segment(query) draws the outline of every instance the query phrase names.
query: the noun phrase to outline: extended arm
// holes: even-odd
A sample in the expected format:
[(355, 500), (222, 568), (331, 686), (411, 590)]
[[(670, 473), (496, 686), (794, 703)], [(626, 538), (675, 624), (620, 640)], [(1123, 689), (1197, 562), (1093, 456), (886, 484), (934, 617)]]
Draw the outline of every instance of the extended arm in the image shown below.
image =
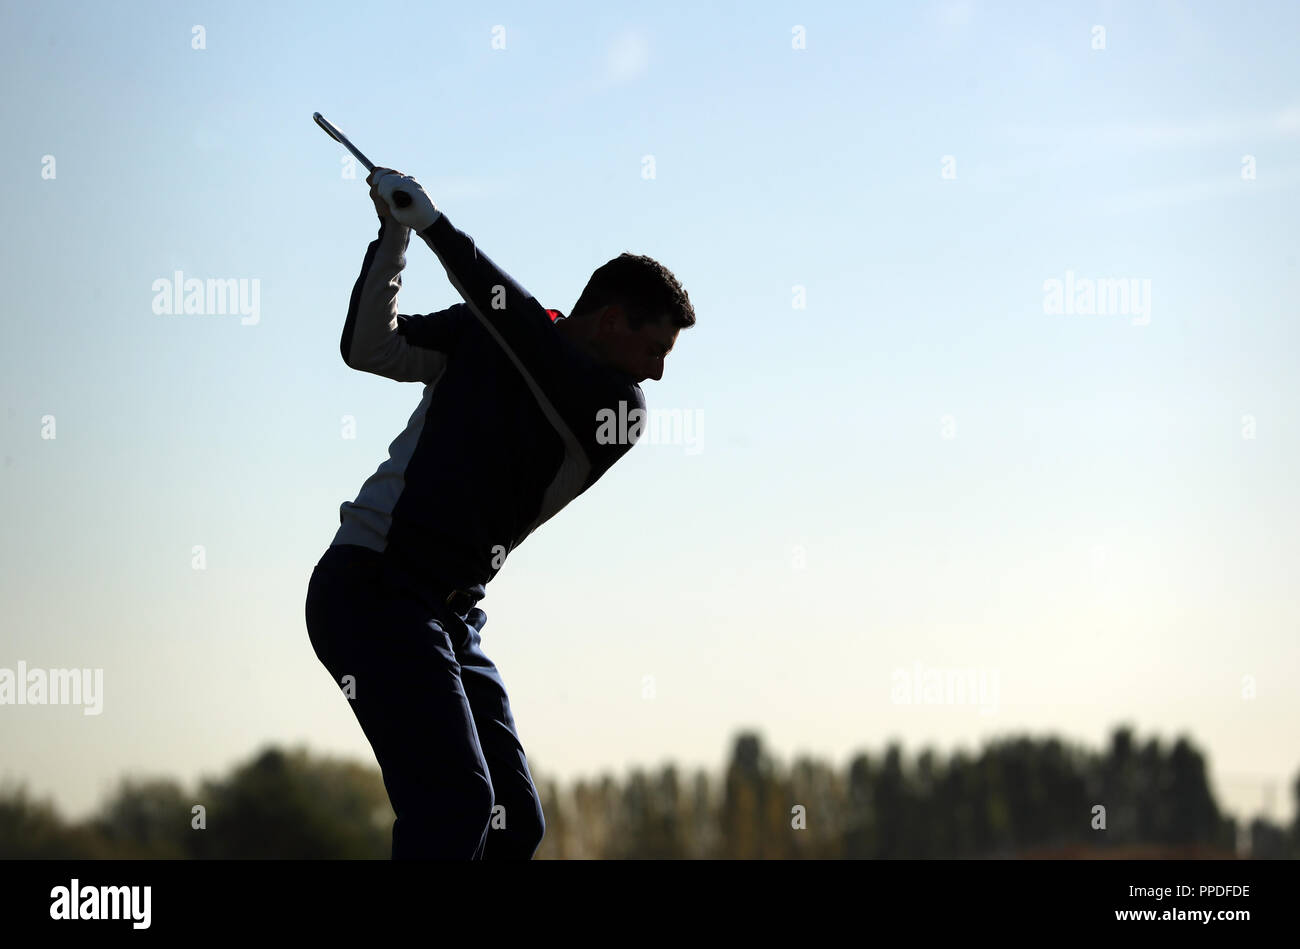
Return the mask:
[[(378, 167), (372, 175), (377, 205), (381, 198), (394, 220), (403, 221), (416, 231), (441, 262), (452, 284), (464, 300), (467, 311), (499, 345), (520, 374), (565, 445), (567, 460), (563, 483), (584, 482), (591, 469), (591, 459), (610, 453), (596, 442), (596, 410), (622, 389), (603, 378), (585, 355), (553, 326), (554, 315), (477, 247), (468, 235), (454, 226), (413, 178)], [(405, 207), (398, 207), (390, 198), (398, 187), (412, 198)], [(627, 394), (633, 400), (641, 398), (634, 386)], [(560, 479), (551, 489), (562, 494)]]
[[(535, 298), (478, 249), (472, 239), (450, 223), (416, 180), (391, 169), (375, 167), (367, 179), (371, 186), (371, 195), (382, 220), (398, 223), (416, 231), (440, 260), (450, 280), (465, 301), (469, 313), (481, 323), (486, 331), (499, 343), (543, 402), (566, 401), (572, 396), (572, 354), (552, 325), (556, 314), (541, 306)], [(393, 198), (400, 188), (405, 201), (399, 206)]]
[(439, 213), (436, 219), (419, 234), (442, 264), (452, 285), (463, 298), (468, 311), (501, 346), (532, 387), (549, 402), (563, 403), (569, 401), (576, 381), (572, 377), (572, 361), (563, 341), (553, 325), (553, 316), (533, 296), (480, 250), (469, 236), (451, 224), (445, 214)]

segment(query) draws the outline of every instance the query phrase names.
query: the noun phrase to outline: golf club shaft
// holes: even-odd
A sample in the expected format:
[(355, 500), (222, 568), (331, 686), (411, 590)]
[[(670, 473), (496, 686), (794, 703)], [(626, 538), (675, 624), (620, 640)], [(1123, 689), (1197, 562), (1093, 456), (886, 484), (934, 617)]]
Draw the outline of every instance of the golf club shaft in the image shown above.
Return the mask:
[[(324, 131), (349, 150), (356, 159), (370, 172), (375, 171), (375, 166), (335, 127), (317, 112), (313, 114), (313, 118)], [(393, 193), (393, 201), (400, 208), (407, 207), (411, 202), (410, 196), (404, 191), (399, 189)]]

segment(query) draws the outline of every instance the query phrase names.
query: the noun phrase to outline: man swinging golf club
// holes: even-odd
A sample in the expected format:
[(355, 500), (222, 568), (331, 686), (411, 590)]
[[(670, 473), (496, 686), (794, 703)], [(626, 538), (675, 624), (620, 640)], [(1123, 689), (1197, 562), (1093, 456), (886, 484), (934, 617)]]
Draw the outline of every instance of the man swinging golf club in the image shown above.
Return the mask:
[[(696, 323), (689, 297), (671, 272), (651, 258), (624, 253), (595, 270), (567, 319), (541, 305), (448, 220), (413, 178), (379, 167), (366, 178), (381, 222), (352, 291), (340, 347), (346, 366), (400, 381), (424, 383), (422, 398), (384, 461), (340, 512), (340, 527), (313, 572), (306, 601), (306, 623), (315, 653), (340, 686), (375, 752), (395, 815), (392, 858), (531, 859), (544, 836), (544, 816), (499, 672), (480, 647), (486, 615), (477, 605), (506, 558), (528, 535), (599, 479), (636, 441), (622, 429), (610, 437), (609, 417), (624, 419), (646, 406), (639, 383), (660, 378), (679, 331)], [(433, 250), (463, 302), (425, 316), (399, 314), (396, 299), (412, 230)]]

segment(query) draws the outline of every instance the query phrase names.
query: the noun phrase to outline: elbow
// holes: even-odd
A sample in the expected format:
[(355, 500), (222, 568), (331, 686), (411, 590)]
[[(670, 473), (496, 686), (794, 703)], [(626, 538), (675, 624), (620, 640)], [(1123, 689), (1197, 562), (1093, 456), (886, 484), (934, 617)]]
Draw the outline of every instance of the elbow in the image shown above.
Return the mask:
[(339, 351), (343, 362), (348, 368), (360, 371), (364, 370), (364, 360), (358, 358), (351, 332), (346, 332), (340, 341)]

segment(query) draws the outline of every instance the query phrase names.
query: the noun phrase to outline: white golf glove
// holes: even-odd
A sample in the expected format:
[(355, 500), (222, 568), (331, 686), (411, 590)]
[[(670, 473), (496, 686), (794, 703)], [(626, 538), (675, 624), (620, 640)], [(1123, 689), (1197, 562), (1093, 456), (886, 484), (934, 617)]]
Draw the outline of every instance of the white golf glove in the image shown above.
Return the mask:
[[(435, 222), (441, 213), (417, 181), (413, 178), (394, 171), (388, 171), (375, 180), (375, 186), (380, 196), (388, 205), (395, 220), (419, 233)], [(394, 192), (402, 191), (411, 199), (405, 207), (401, 207), (394, 199)]]

